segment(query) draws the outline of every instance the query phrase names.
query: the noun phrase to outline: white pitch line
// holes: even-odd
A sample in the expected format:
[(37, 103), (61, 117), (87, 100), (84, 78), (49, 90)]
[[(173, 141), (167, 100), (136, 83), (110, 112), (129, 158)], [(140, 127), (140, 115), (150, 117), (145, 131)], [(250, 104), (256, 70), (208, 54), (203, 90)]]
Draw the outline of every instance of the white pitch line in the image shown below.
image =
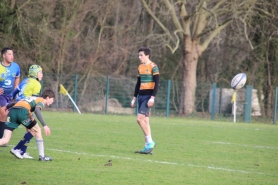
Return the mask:
[(136, 159), (128, 157), (112, 156), (100, 154), (91, 154), (83, 152), (74, 152), (66, 150), (52, 149), (45, 149), (48, 150), (54, 151), (56, 152), (69, 153), (73, 154), (90, 156), (97, 157), (103, 157), (120, 159), (127, 160), (139, 160), (145, 162), (156, 163), (160, 164), (173, 165), (185, 166), (201, 168), (205, 168), (213, 170), (219, 170), (223, 171), (236, 172), (250, 174), (255, 174), (266, 175), (270, 175), (268, 174), (267, 174), (259, 172), (251, 172), (243, 170), (232, 169), (219, 167), (207, 166), (190, 164), (186, 164), (175, 162), (162, 161), (152, 160), (146, 160)]
[(234, 145), (247, 147), (258, 148), (262, 148), (271, 149), (278, 150), (278, 148), (274, 147), (264, 146), (251, 145), (243, 144), (230, 143), (226, 142), (211, 142), (217, 144), (230, 145)]

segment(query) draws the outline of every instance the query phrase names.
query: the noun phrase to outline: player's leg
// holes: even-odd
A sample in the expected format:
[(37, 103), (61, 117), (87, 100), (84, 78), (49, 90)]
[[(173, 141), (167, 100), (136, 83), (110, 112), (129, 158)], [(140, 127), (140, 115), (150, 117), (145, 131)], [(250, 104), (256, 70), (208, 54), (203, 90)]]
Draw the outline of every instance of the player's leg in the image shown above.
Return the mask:
[(146, 150), (145, 153), (150, 153), (152, 152), (154, 147), (155, 147), (156, 143), (153, 141), (151, 133), (151, 129), (149, 121), (149, 115), (147, 116), (145, 116), (145, 122), (147, 129), (148, 132), (145, 133), (146, 147), (145, 145)]
[[(32, 159), (34, 158), (28, 154), (30, 153), (25, 152), (27, 151), (27, 149), (28, 145), (30, 141), (33, 137), (33, 136), (28, 130), (27, 128), (26, 131), (26, 132), (24, 136), (14, 148), (14, 149), (19, 150), (21, 150), (21, 155), (22, 153), (23, 158)], [(29, 120), (29, 116), (28, 114), (28, 118)]]
[(26, 143), (22, 146), (20, 150), (21, 150), (21, 155), (22, 153), (23, 158), (33, 159), (33, 157), (28, 154), (30, 153), (27, 153), (27, 149), (31, 139), (34, 137), (32, 136), (34, 135), (30, 134), (30, 132), (28, 132), (24, 135), (29, 138), (27, 140), (26, 138)]
[(140, 126), (144, 134), (145, 140), (145, 145), (144, 149), (140, 151), (136, 151), (136, 153), (141, 153), (146, 154), (151, 153), (156, 144), (153, 140), (152, 138), (150, 125), (149, 122), (149, 117), (146, 116), (141, 114), (138, 114), (137, 119), (138, 123)]
[[(39, 161), (52, 161), (52, 158), (50, 157), (45, 155), (44, 152), (44, 141), (43, 141), (41, 129), (37, 123), (31, 128), (30, 127), (30, 131), (35, 138), (36, 138), (36, 142), (39, 154)], [(34, 123), (35, 122), (31, 123), (34, 124)]]
[(7, 129), (5, 129), (4, 132), (4, 138), (3, 136), (0, 140), (0, 145), (3, 145), (8, 143), (9, 142), (12, 135), (12, 131)]
[[(0, 122), (0, 138), (3, 138), (4, 134), (5, 126), (5, 122), (1, 121)], [(0, 147), (5, 147), (8, 145), (0, 145)]]
[(29, 145), (30, 141), (33, 137), (33, 136), (28, 130), (27, 128), (26, 130), (26, 134), (25, 132), (24, 138), (25, 144), (23, 145), (16, 146), (19, 147), (17, 148), (21, 150), (21, 155), (22, 153), (23, 158), (32, 159), (34, 158), (28, 154), (30, 153), (27, 153), (28, 143)]
[[(22, 116), (21, 111), (20, 109), (11, 109), (8, 115), (8, 121), (6, 122), (5, 131), (5, 136), (4, 136), (6, 139), (6, 130), (11, 131), (9, 132), (13, 132), (14, 129), (19, 128), (17, 127), (21, 124), (16, 122), (18, 121), (17, 120)], [(10, 151), (10, 153), (17, 157), (17, 158), (22, 159), (23, 159), (22, 154), (21, 156), (21, 151), (20, 149), (16, 149), (12, 148)]]
[(155, 143), (152, 139), (151, 132), (151, 130), (149, 122), (149, 112), (150, 110), (147, 104), (150, 97), (151, 96), (139, 96), (138, 100), (139, 104), (139, 108), (137, 117), (137, 121), (142, 130), (144, 134), (145, 140), (145, 145), (144, 149), (140, 151), (136, 151), (136, 153), (144, 153), (146, 154), (151, 153), (155, 145)]
[(144, 118), (144, 125), (145, 129), (144, 127), (144, 132), (146, 143), (151, 143), (153, 142), (151, 134), (151, 129), (149, 121), (149, 116), (146, 115)]
[[(4, 137), (0, 139), (0, 145), (7, 144), (9, 142), (12, 135), (12, 133), (13, 129), (10, 130), (6, 128), (4, 131)], [(16, 156), (17, 158), (22, 159), (22, 158), (19, 152), (15, 151), (15, 152), (14, 154), (11, 150), (10, 153)]]
[[(0, 139), (3, 138), (4, 134), (5, 127), (5, 123), (7, 116), (8, 111), (6, 110), (6, 106), (0, 106)], [(2, 95), (0, 98), (0, 101), (3, 101), (3, 104), (6, 104), (6, 99), (2, 98)], [(7, 146), (6, 144), (2, 145), (0, 144), (1, 147), (5, 147)]]
[(24, 157), (22, 158), (33, 159), (32, 155), (31, 157), (27, 152), (26, 153), (27, 147), (30, 141), (33, 137), (33, 136), (27, 129), (27, 131), (23, 137), (19, 142), (13, 149), (16, 150), (20, 150), (21, 154)]
[[(9, 142), (12, 135), (12, 133), (14, 129), (15, 128), (7, 128), (7, 126), (4, 133), (4, 137), (1, 139), (0, 140), (0, 144), (5, 144)], [(11, 154), (20, 159), (24, 159), (23, 158), (20, 153), (20, 150), (14, 150), (13, 147), (10, 151)]]
[(147, 120), (145, 115), (138, 112), (137, 118), (137, 122), (141, 128), (145, 136), (150, 134), (150, 128)]

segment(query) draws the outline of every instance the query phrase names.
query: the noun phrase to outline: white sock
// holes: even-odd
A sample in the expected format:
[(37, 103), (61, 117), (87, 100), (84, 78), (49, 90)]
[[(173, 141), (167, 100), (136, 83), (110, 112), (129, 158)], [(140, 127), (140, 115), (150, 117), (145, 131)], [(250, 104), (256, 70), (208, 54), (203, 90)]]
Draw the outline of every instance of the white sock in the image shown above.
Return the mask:
[(44, 157), (44, 144), (43, 140), (36, 140), (36, 142), (39, 153), (40, 156)]
[(145, 136), (146, 143), (152, 143), (153, 141), (151, 135), (147, 135), (149, 136)]

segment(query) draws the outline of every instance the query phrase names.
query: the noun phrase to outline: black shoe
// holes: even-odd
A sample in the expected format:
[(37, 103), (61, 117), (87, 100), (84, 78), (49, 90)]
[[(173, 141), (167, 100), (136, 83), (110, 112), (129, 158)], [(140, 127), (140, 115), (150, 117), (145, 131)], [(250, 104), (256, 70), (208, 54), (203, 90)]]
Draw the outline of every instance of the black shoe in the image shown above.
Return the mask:
[(52, 158), (48, 156), (43, 156), (45, 157), (39, 156), (39, 161), (52, 161)]

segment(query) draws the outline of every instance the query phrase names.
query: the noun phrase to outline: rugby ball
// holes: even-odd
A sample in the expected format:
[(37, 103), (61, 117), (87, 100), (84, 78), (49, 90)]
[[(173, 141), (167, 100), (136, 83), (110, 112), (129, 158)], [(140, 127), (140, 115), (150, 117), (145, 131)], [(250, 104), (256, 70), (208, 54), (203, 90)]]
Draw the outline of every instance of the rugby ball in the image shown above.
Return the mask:
[(247, 77), (245, 73), (240, 73), (235, 76), (233, 78), (231, 82), (231, 87), (236, 90), (237, 90), (243, 87), (245, 84), (247, 80)]

